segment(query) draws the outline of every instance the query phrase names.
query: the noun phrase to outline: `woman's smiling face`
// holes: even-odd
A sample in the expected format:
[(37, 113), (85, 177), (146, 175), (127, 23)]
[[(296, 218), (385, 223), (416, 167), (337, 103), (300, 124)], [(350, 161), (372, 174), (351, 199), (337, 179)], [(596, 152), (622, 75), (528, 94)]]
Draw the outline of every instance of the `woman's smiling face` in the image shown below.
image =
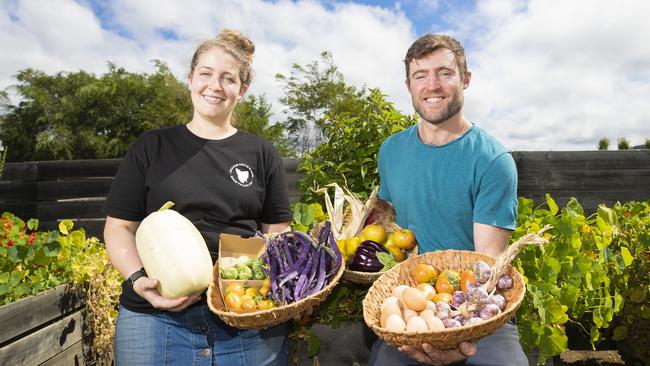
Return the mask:
[(240, 64), (235, 58), (220, 47), (215, 46), (208, 49), (200, 55), (193, 71), (189, 79), (189, 85), (191, 92), (191, 98), (194, 109), (194, 115), (203, 119), (214, 122), (230, 121), (230, 117), (239, 97), (246, 92), (248, 86), (242, 84), (239, 76)]

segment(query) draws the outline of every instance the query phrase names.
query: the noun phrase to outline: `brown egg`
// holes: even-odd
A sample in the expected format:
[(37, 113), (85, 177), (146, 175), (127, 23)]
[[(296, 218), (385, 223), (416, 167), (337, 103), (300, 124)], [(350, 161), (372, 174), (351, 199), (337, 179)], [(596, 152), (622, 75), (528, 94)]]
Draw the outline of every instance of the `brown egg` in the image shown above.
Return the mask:
[(401, 317), (402, 316), (402, 312), (398, 305), (396, 304), (387, 304), (381, 311), (380, 321), (380, 325), (382, 328), (386, 328), (387, 320), (389, 316), (395, 314), (400, 316)]
[(406, 327), (406, 331), (409, 332), (413, 331), (424, 332), (428, 331), (428, 327), (426, 322), (421, 317), (417, 316), (412, 316), (408, 321)]
[(392, 314), (394, 315), (389, 316), (387, 320), (386, 327), (388, 331), (395, 332), (402, 332), (406, 329), (406, 325), (402, 317), (396, 314)]

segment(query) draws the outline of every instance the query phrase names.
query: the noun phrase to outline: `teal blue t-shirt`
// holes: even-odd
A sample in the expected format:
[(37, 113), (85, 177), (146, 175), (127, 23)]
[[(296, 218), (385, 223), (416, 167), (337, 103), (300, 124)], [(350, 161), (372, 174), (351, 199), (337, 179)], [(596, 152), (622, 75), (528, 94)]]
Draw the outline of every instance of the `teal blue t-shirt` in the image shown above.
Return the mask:
[(504, 146), (482, 129), (474, 125), (461, 137), (445, 145), (439, 146), (426, 145), (419, 139), (417, 124), (390, 137), (381, 145), (378, 158), (378, 166), (381, 183), (379, 193), (380, 197), (393, 203), (396, 213), (396, 223), (414, 231), (422, 252), (444, 249), (457, 249), (474, 250), (473, 223), (480, 223), (512, 230), (516, 226), (517, 204), (517, 174), (515, 162), (510, 153)]

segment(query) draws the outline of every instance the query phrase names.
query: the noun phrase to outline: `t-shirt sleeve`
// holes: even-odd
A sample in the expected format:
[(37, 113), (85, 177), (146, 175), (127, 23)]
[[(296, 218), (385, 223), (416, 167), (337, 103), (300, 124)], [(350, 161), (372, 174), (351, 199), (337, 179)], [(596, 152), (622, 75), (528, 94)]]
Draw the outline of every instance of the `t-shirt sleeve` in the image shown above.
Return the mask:
[(138, 140), (128, 150), (123, 159), (116, 175), (112, 183), (104, 208), (104, 212), (106, 215), (120, 219), (132, 221), (140, 221), (146, 217), (146, 187), (145, 183), (146, 173), (148, 165), (143, 140)]
[(379, 150), (378, 155), (378, 163), (377, 161), (380, 184), (378, 193), (378, 197), (382, 199), (387, 201), (391, 201), (391, 197), (386, 181), (387, 177), (386, 172), (386, 160), (384, 154), (385, 146), (386, 145), (382, 144)]
[(494, 159), (486, 168), (480, 180), (479, 189), (474, 208), (473, 217), (473, 222), (514, 230), (516, 226), (517, 210), (517, 172), (514, 160), (510, 153), (503, 153)]
[(292, 218), (286, 180), (285, 168), (283, 164), (283, 160), (274, 148), (269, 147), (267, 152), (269, 156), (266, 171), (266, 184), (264, 204), (260, 221), (267, 224), (273, 224), (286, 222), (290, 222)]

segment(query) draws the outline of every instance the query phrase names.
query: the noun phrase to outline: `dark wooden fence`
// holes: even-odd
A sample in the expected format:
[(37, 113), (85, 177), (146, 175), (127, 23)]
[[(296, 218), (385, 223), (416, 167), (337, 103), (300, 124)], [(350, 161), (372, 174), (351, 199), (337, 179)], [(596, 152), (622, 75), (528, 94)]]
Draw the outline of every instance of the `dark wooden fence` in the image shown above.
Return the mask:
[[(587, 212), (594, 212), (600, 203), (611, 205), (618, 201), (644, 201), (650, 199), (650, 150), (626, 150), (624, 151), (513, 152), (519, 175), (519, 195), (542, 203), (547, 192), (562, 206), (572, 197), (577, 198)], [(59, 219), (70, 218), (76, 221), (76, 227), (84, 227), (89, 234), (101, 237), (104, 220), (101, 209), (121, 159), (101, 160), (51, 161), (15, 163), (7, 163), (0, 181), (0, 211), (10, 211), (22, 218), (39, 218), (43, 229), (55, 228)], [(290, 195), (293, 203), (299, 199), (299, 193), (295, 190), (296, 182), (301, 175), (297, 170), (298, 160), (289, 158), (284, 160)]]

